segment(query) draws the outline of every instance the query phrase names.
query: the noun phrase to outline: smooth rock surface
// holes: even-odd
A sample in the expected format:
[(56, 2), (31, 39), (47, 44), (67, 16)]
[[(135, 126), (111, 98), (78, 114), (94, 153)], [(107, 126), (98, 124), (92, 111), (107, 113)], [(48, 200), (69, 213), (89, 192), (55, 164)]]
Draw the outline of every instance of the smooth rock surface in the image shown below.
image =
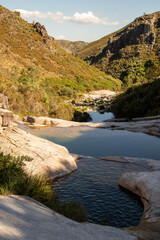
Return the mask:
[(141, 197), (144, 204), (145, 209), (144, 210), (143, 220), (145, 220), (145, 222), (156, 222), (160, 217), (160, 171), (155, 171), (153, 172), (127, 173), (123, 174), (119, 181), (119, 184), (124, 187), (140, 196)]
[(137, 237), (132, 236), (126, 231), (107, 226), (103, 226), (87, 223), (81, 224), (66, 218), (61, 215), (56, 213), (50, 209), (39, 203), (27, 197), (15, 196), (0, 196), (0, 239), (3, 240), (137, 240)]
[(67, 121), (67, 120), (58, 119), (46, 117), (42, 117), (28, 116), (23, 119), (24, 122), (20, 122), (27, 124), (31, 127), (53, 126), (58, 127), (69, 127), (86, 126), (98, 128), (107, 128), (117, 130), (126, 130), (134, 132), (140, 132), (151, 135), (155, 136), (160, 137), (160, 119), (148, 120), (141, 121), (123, 122), (107, 121), (103, 123), (82, 122)]
[(141, 220), (141, 222), (138, 227), (134, 227), (130, 230), (133, 230), (135, 235), (141, 238), (142, 239), (149, 239), (156, 240), (160, 239), (160, 171), (152, 171), (154, 172), (127, 173), (123, 174), (119, 181), (119, 184), (124, 187), (140, 196), (143, 202), (144, 206), (144, 211), (143, 216)]
[(15, 114), (13, 114), (13, 121), (16, 122), (20, 122), (21, 120), (20, 116)]
[(103, 127), (117, 130), (126, 130), (134, 132), (141, 132), (152, 135), (159, 137), (160, 137), (160, 119), (156, 119), (154, 120), (148, 120), (132, 122), (105, 122)]
[(26, 131), (22, 130), (18, 128), (14, 128), (12, 129), (8, 129), (4, 130), (0, 136), (0, 151), (2, 151), (6, 154), (10, 154), (14, 156), (22, 156), (26, 155), (34, 159), (30, 162), (26, 162), (26, 170), (28, 173), (44, 175), (50, 178), (53, 178), (65, 175), (78, 168), (73, 158), (65, 147), (58, 145), (54, 143), (38, 137), (32, 135)]
[[(107, 156), (103, 157), (98, 157), (103, 160), (116, 162), (129, 163), (136, 164), (148, 167), (149, 172), (150, 170), (155, 171), (160, 171), (160, 161), (158, 160), (149, 159), (143, 158), (135, 158), (131, 157), (117, 156)], [(78, 154), (76, 157), (78, 158)]]
[(13, 120), (13, 113), (10, 111), (6, 109), (0, 108), (0, 127), (8, 127), (12, 126)]
[(84, 126), (99, 127), (104, 125), (101, 123), (82, 122), (77, 122), (64, 120), (60, 119), (45, 117), (40, 117), (28, 116), (24, 118), (23, 121), (30, 124), (31, 128), (33, 125), (34, 127), (43, 126), (48, 126), (65, 127), (69, 127), (76, 126), (74, 127), (80, 126)]

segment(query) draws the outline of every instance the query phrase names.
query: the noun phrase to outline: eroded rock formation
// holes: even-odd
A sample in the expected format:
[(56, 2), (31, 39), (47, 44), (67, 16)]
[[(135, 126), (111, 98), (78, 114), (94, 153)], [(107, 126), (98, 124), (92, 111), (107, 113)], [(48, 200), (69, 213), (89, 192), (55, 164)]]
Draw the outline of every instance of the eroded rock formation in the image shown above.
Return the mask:
[(0, 128), (3, 127), (7, 127), (12, 126), (13, 118), (13, 114), (12, 112), (8, 110), (8, 98), (2, 94), (0, 94)]
[(55, 39), (54, 38), (48, 35), (47, 31), (44, 25), (42, 25), (38, 22), (33, 22), (33, 26), (39, 34), (43, 37), (44, 37), (43, 41), (45, 42), (43, 43), (50, 44), (51, 44), (51, 41)]

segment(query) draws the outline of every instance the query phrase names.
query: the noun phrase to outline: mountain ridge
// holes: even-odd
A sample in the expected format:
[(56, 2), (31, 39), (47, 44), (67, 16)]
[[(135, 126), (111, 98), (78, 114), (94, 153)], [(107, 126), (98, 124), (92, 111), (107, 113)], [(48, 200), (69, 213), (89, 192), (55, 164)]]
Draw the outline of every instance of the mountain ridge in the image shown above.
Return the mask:
[[(130, 86), (138, 81), (128, 84), (128, 79), (123, 79), (127, 76), (126, 68), (130, 65), (131, 60), (138, 63), (135, 65), (145, 65), (146, 61), (150, 59), (153, 61), (157, 68), (159, 67), (160, 47), (160, 11), (151, 14), (142, 16), (137, 18), (131, 23), (121, 29), (102, 38), (89, 44), (77, 54), (80, 58), (84, 60), (90, 64), (95, 66), (102, 71), (113, 76), (114, 77), (118, 78)], [(160, 70), (152, 77), (154, 78), (160, 74)]]

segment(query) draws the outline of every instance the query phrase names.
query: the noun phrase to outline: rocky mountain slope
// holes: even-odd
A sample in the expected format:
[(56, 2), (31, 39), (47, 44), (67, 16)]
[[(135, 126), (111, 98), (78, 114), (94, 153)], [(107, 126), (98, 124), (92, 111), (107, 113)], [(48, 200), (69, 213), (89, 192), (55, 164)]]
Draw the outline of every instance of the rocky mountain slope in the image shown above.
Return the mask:
[(88, 43), (83, 41), (76, 41), (60, 40), (55, 40), (57, 43), (67, 51), (68, 51), (73, 54), (75, 54), (81, 50), (88, 45)]
[(20, 13), (16, 12), (12, 12), (0, 5), (0, 86), (0, 92), (5, 94), (8, 96), (11, 108), (15, 112), (23, 115), (27, 114), (42, 115), (71, 119), (74, 111), (72, 106), (63, 102), (67, 99), (75, 98), (78, 92), (79, 93), (95, 89), (119, 89), (121, 84), (119, 81), (110, 76), (106, 76), (94, 67), (90, 67), (83, 61), (69, 53), (59, 46), (52, 37), (48, 36), (46, 29), (39, 23), (35, 23), (31, 24), (27, 22), (20, 17)]
[(134, 21), (126, 26), (122, 29), (118, 31), (106, 36), (99, 40), (89, 44), (77, 54), (79, 57), (87, 62), (92, 65), (94, 65), (99, 69), (112, 76), (118, 78), (123, 82), (125, 87), (130, 86), (135, 83), (143, 83), (151, 80), (160, 75), (160, 12), (156, 12), (156, 13), (145, 15), (135, 19)]

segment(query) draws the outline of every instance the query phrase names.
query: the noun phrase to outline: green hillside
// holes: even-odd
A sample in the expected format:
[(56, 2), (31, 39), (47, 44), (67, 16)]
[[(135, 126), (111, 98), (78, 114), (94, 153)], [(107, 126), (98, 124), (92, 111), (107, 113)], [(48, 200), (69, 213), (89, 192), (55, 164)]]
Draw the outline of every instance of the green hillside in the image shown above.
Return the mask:
[(138, 83), (141, 84), (152, 80), (160, 75), (160, 11), (152, 14), (147, 15), (137, 18), (131, 23), (126, 26), (122, 29), (118, 31), (106, 36), (99, 40), (89, 44), (77, 54), (79, 57), (84, 60), (91, 65), (93, 65), (107, 74), (109, 74), (116, 78), (120, 79), (123, 83), (124, 88), (126, 88)]
[(60, 40), (55, 40), (57, 43), (67, 51), (68, 51), (73, 54), (75, 54), (79, 52), (81, 50), (86, 46), (88, 45), (88, 43), (83, 41), (76, 41)]
[(16, 113), (23, 115), (29, 114), (40, 115), (70, 119), (72, 118), (74, 111), (73, 107), (65, 102), (68, 99), (76, 98), (80, 93), (95, 89), (106, 89), (119, 90), (121, 86), (121, 82), (118, 80), (101, 72), (94, 67), (90, 67), (83, 61), (67, 52), (56, 43), (52, 37), (48, 36), (46, 29), (38, 23), (31, 24), (22, 19), (17, 12), (12, 12), (1, 6), (0, 7), (0, 80), (0, 92), (6, 94), (9, 98), (11, 109)]
[(160, 78), (153, 80), (153, 82), (144, 84), (139, 86), (135, 86), (131, 88), (130, 88), (124, 93), (120, 95), (115, 99), (113, 103), (112, 110), (116, 117), (125, 117), (131, 119), (135, 117), (140, 117), (149, 116), (160, 115)]

